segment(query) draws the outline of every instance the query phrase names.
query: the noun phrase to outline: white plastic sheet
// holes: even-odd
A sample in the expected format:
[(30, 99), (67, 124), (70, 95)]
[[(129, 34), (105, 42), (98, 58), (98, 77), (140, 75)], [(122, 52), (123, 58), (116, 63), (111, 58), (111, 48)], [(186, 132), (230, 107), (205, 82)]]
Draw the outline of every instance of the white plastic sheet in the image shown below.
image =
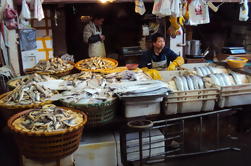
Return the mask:
[(248, 18), (249, 11), (248, 4), (248, 0), (241, 0), (240, 5), (241, 3), (240, 7), (239, 20), (240, 21), (247, 21), (249, 17)]

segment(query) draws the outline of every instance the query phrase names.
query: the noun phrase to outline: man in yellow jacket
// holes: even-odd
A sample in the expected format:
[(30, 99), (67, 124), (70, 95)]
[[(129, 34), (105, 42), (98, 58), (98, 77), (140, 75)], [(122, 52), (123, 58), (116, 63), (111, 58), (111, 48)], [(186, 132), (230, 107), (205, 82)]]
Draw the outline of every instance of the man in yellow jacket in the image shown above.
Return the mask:
[(145, 52), (140, 58), (140, 62), (139, 67), (146, 67), (150, 69), (155, 69), (159, 70), (162, 69), (171, 70), (175, 70), (176, 68), (177, 67), (183, 64), (184, 64), (184, 59), (180, 56), (175, 53), (169, 48), (165, 46), (165, 40), (163, 35), (159, 33), (157, 33), (152, 36), (152, 43), (153, 47), (152, 49)]

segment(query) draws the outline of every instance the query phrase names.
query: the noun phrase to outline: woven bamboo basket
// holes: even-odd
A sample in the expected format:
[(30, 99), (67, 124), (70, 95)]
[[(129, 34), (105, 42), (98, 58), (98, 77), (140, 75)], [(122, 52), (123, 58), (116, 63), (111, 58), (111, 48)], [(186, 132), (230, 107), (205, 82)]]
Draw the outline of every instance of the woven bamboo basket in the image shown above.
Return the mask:
[(71, 72), (74, 68), (75, 64), (73, 62), (69, 61), (67, 61), (68, 63), (72, 65), (69, 69), (61, 71), (49, 72), (37, 71), (32, 68), (26, 69), (25, 72), (27, 74), (31, 74), (35, 73), (43, 75), (51, 75), (56, 77), (60, 77), (65, 76), (71, 73)]
[(88, 121), (86, 125), (89, 128), (93, 128), (102, 126), (106, 124), (107, 124), (113, 120), (116, 114), (117, 104), (117, 100), (115, 97), (113, 100), (100, 103), (96, 104), (83, 104), (69, 103), (62, 101), (61, 102), (63, 105), (69, 107), (77, 109), (82, 111), (86, 113), (88, 117)]
[(76, 112), (83, 114), (83, 119), (82, 123), (77, 126), (61, 131), (49, 132), (38, 133), (32, 132), (27, 132), (23, 131), (21, 132), (13, 127), (12, 123), (18, 118), (28, 113), (33, 110), (27, 110), (14, 115), (8, 120), (8, 126), (14, 134), (15, 140), (19, 149), (21, 154), (30, 159), (35, 160), (44, 161), (48, 161), (57, 160), (65, 157), (71, 154), (78, 149), (79, 144), (82, 136), (83, 128), (87, 121), (87, 117), (85, 113), (74, 109), (63, 107), (59, 107), (61, 108), (70, 110)]
[[(46, 100), (40, 103), (34, 103), (27, 105), (9, 105), (4, 103), (0, 103), (0, 115), (6, 122), (8, 118), (13, 115), (21, 111), (32, 108), (38, 108), (46, 104), (50, 104), (54, 101), (48, 100)], [(13, 92), (11, 91), (0, 95), (0, 100), (11, 93)]]
[(112, 63), (112, 67), (111, 68), (103, 69), (92, 69), (82, 68), (81, 65), (82, 64), (87, 62), (90, 61), (91, 58), (87, 58), (89, 59), (86, 59), (79, 61), (75, 64), (75, 68), (76, 68), (81, 71), (85, 71), (98, 72), (107, 72), (111, 70), (112, 70), (118, 66), (118, 61), (114, 60), (116, 59), (108, 58), (102, 58), (102, 59), (111, 63)]

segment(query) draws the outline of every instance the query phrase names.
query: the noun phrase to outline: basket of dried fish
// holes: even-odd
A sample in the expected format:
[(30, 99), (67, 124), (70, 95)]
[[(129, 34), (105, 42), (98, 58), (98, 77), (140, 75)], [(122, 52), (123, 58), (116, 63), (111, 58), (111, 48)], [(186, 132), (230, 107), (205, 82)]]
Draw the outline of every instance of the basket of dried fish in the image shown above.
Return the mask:
[(118, 99), (114, 98), (111, 100), (107, 100), (103, 102), (97, 103), (87, 104), (83, 104), (71, 102), (68, 102), (63, 100), (61, 101), (64, 106), (71, 107), (82, 111), (86, 113), (88, 117), (87, 127), (92, 128), (100, 126), (107, 124), (113, 120), (116, 114), (117, 104), (117, 100)]
[(92, 57), (92, 58), (85, 59), (80, 61), (75, 64), (75, 66), (78, 70), (85, 71), (97, 72), (108, 71), (113, 69), (117, 67), (118, 66), (118, 62), (115, 60), (111, 58), (96, 57)]
[(59, 77), (64, 76), (70, 73), (73, 69), (75, 64), (73, 62), (69, 61), (65, 61), (60, 58), (52, 58), (47, 61), (45, 60), (40, 60), (38, 64), (37, 64), (32, 68), (27, 70), (28, 73), (36, 73), (44, 75), (48, 75), (46, 74), (53, 75)]
[(35, 83), (36, 82), (31, 82), (27, 84), (19, 87), (18, 87), (12, 91), (4, 93), (5, 94), (0, 95), (0, 115), (6, 119), (12, 115), (22, 110), (32, 108), (36, 108), (49, 103), (52, 103), (52, 101), (48, 99), (52, 96), (57, 93), (57, 91), (53, 91), (40, 85)]
[(55, 80), (55, 78), (49, 75), (42, 75), (35, 73), (31, 75), (20, 76), (12, 79), (7, 82), (8, 87), (12, 90), (15, 89), (15, 88), (27, 83), (35, 81), (36, 82), (44, 82), (50, 80)]
[(60, 159), (71, 154), (78, 149), (79, 143), (83, 132), (83, 128), (87, 121), (87, 117), (85, 113), (74, 109), (63, 107), (57, 107), (51, 104), (50, 105), (46, 105), (39, 109), (32, 109), (20, 112), (12, 116), (8, 121), (8, 126), (13, 133), (14, 133), (15, 139), (21, 154), (28, 158), (35, 160), (47, 161)]

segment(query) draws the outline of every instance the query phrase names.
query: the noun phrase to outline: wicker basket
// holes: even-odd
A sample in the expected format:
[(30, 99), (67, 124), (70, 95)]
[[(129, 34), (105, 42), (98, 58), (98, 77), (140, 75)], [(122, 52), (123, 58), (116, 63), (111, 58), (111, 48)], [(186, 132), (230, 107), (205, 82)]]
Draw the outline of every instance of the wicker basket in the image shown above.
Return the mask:
[(61, 131), (51, 132), (37, 133), (21, 132), (13, 127), (12, 124), (16, 119), (28, 113), (33, 110), (27, 110), (14, 115), (8, 120), (8, 126), (13, 133), (14, 133), (15, 139), (21, 154), (28, 158), (33, 160), (46, 161), (58, 160), (73, 153), (73, 152), (77, 150), (81, 139), (83, 128), (87, 121), (87, 116), (83, 112), (69, 108), (61, 107), (59, 108), (69, 109), (75, 112), (81, 113), (83, 116), (83, 122), (77, 126), (69, 128), (69, 129)]
[[(6, 122), (8, 118), (13, 115), (21, 111), (32, 108), (38, 108), (46, 104), (49, 104), (53, 102), (54, 101), (48, 100), (46, 100), (40, 103), (34, 103), (27, 105), (9, 105), (4, 103), (0, 103), (0, 115)], [(13, 92), (11, 91), (0, 95), (0, 100), (11, 93)]]
[(69, 103), (62, 101), (61, 101), (64, 106), (71, 107), (80, 110), (84, 112), (88, 115), (88, 121), (86, 125), (87, 127), (92, 128), (101, 126), (106, 124), (112, 121), (113, 120), (116, 114), (117, 104), (117, 99), (115, 98), (111, 101), (107, 101), (102, 103), (96, 104), (83, 104)]
[(118, 66), (118, 61), (114, 60), (116, 59), (108, 58), (102, 58), (102, 59), (111, 63), (112, 63), (112, 67), (111, 68), (103, 69), (92, 69), (82, 68), (81, 65), (83, 63), (87, 63), (85, 62), (90, 61), (91, 58), (87, 58), (89, 59), (86, 59), (79, 61), (75, 64), (75, 68), (76, 68), (81, 71), (85, 71), (98, 72), (107, 72), (111, 70), (112, 70)]

